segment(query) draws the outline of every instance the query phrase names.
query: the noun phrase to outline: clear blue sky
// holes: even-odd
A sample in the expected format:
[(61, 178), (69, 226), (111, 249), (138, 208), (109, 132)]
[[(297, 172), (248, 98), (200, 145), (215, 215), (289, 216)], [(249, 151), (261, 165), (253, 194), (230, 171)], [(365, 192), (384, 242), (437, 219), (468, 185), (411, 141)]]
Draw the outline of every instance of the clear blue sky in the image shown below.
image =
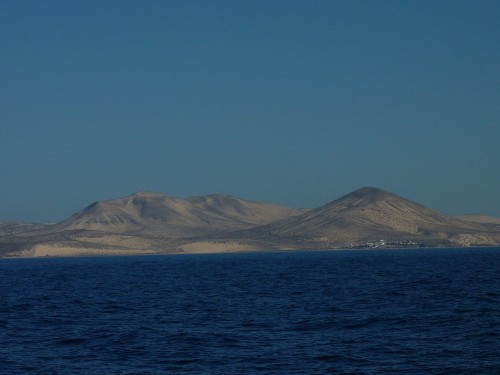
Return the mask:
[(0, 220), (51, 222), (62, 220), (94, 201), (115, 198), (144, 190), (161, 192), (180, 197), (218, 193), (298, 207), (316, 207), (363, 186), (377, 186), (449, 214), (480, 213), (500, 216), (500, 1), (151, 1), (50, 1), (1, 0), (0, 9)]

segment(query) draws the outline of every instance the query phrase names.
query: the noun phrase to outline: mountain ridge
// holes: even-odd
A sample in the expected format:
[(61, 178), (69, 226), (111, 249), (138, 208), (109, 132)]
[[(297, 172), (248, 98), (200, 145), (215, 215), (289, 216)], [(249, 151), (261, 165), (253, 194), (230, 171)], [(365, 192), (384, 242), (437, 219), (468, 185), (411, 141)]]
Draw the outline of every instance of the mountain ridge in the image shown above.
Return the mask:
[(500, 245), (500, 225), (475, 221), (447, 215), (379, 188), (366, 187), (354, 191), (314, 209), (296, 209), (269, 203), (250, 201), (222, 194), (214, 194), (184, 198), (179, 198), (157, 192), (137, 192), (129, 196), (93, 203), (59, 223), (48, 225), (18, 224), (0, 224), (0, 256), (85, 255), (101, 255), (160, 253), (306, 249), (362, 248), (374, 243), (385, 246), (461, 246)]
[(267, 232), (272, 236), (279, 238), (297, 237), (309, 240), (317, 240), (314, 246), (322, 246), (322, 242), (329, 246), (334, 246), (372, 241), (382, 238), (388, 238), (395, 241), (400, 240), (424, 240), (430, 242), (438, 240), (455, 242), (453, 237), (462, 234), (473, 235), (484, 234), (489, 231), (482, 224), (470, 222), (441, 213), (397, 195), (378, 188), (369, 187), (356, 190), (324, 205), (300, 215), (254, 229)]
[(126, 197), (94, 203), (88, 206), (57, 225), (62, 230), (92, 230), (115, 233), (167, 237), (186, 237), (226, 231), (245, 229), (260, 224), (299, 214), (303, 210), (290, 208), (270, 203), (255, 202), (221, 194), (215, 194), (185, 198), (179, 198), (164, 194), (147, 192), (139, 192)]

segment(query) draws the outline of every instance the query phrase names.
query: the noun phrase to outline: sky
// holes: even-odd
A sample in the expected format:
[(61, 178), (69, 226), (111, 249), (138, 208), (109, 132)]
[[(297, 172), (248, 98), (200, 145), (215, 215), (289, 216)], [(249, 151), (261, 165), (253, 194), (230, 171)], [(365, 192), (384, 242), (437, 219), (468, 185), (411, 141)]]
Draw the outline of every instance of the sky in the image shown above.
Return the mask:
[(317, 207), (363, 186), (376, 186), (448, 214), (481, 213), (500, 217), (500, 1), (292, 1), (183, 1), (1, 0), (0, 9), (0, 220), (57, 223), (93, 202), (126, 196), (138, 191), (156, 191), (179, 197), (220, 193), (252, 200), (277, 203), (295, 207)]

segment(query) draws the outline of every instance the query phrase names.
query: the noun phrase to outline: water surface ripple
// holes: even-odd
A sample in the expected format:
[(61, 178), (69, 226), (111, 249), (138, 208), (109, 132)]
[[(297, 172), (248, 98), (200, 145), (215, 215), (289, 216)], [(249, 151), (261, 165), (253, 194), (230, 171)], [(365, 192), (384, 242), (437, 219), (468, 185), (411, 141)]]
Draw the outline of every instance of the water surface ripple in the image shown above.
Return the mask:
[(454, 249), (379, 251), (354, 251), (130, 257), (35, 259), (0, 260), (0, 373), (70, 374), (391, 374), (500, 373), (500, 248), (492, 249)]

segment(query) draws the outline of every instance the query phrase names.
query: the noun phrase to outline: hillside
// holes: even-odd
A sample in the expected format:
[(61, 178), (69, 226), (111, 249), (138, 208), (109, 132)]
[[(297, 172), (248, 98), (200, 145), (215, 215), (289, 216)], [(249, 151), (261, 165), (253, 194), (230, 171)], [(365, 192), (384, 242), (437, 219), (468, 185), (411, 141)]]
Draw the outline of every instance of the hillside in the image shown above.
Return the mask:
[(225, 195), (210, 195), (181, 199), (158, 193), (143, 192), (122, 198), (94, 203), (60, 223), (49, 225), (0, 222), (0, 256), (36, 256), (97, 255), (218, 252), (235, 251), (385, 247), (500, 245), (500, 225), (484, 219), (452, 217), (378, 188), (362, 188), (313, 210), (294, 209), (273, 204), (249, 201)]
[(170, 238), (178, 238), (198, 236), (244, 229), (273, 222), (282, 219), (298, 215), (304, 211), (273, 204), (256, 202), (244, 200), (225, 195), (213, 195), (193, 197), (185, 199), (177, 198), (159, 193), (141, 192), (124, 198), (94, 203), (71, 217), (55, 226), (58, 231), (65, 230), (82, 230), (139, 236)]
[(313, 246), (333, 246), (365, 243), (382, 239), (392, 241), (400, 241), (409, 240), (427, 244), (449, 244), (460, 245), (497, 243), (500, 238), (497, 233), (490, 234), (490, 228), (477, 223), (470, 222), (446, 215), (378, 188), (369, 187), (357, 190), (325, 205), (298, 216), (252, 230), (254, 234), (258, 232), (265, 233), (267, 237), (272, 237), (292, 243), (297, 242), (306, 247), (308, 242)]

